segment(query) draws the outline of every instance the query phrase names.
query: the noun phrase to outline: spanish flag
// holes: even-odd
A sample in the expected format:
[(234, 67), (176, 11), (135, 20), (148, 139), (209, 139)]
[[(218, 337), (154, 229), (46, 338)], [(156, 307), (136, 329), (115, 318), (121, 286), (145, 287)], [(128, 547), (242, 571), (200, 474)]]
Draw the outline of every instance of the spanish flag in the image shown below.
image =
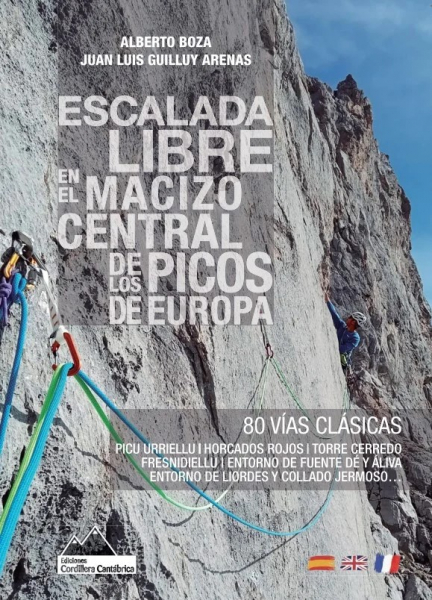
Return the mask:
[(324, 555), (322, 556), (314, 556), (309, 558), (308, 565), (308, 570), (311, 571), (319, 570), (324, 571), (335, 571), (335, 557), (330, 555)]

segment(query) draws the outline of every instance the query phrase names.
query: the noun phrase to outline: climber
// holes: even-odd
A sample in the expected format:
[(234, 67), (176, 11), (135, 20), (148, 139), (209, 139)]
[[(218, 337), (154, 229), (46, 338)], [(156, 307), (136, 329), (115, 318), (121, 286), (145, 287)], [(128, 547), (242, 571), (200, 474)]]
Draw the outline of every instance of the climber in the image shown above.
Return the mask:
[(366, 324), (366, 318), (364, 314), (360, 312), (354, 312), (347, 318), (346, 322), (341, 318), (336, 309), (330, 300), (328, 293), (326, 293), (325, 298), (328, 307), (331, 314), (334, 325), (336, 329), (339, 343), (339, 349), (342, 368), (346, 375), (351, 364), (352, 351), (360, 344), (360, 336), (356, 330)]

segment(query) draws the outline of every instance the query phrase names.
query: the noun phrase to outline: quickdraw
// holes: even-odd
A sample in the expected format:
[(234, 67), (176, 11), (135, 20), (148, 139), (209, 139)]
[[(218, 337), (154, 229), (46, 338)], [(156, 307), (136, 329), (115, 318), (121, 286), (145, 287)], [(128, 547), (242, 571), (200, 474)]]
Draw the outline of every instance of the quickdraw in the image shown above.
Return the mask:
[[(12, 235), (12, 245), (2, 256), (3, 263), (0, 272), (6, 280), (0, 286), (0, 298), (3, 298), (6, 292), (2, 293), (2, 289), (9, 285), (9, 281), (14, 274), (19, 273), (26, 279), (26, 287), (36, 284), (37, 277), (41, 279), (45, 289), (48, 301), (51, 324), (53, 331), (48, 339), (53, 340), (51, 348), (54, 358), (53, 370), (57, 369), (57, 359), (59, 350), (62, 344), (66, 343), (73, 361), (73, 366), (68, 375), (73, 376), (78, 373), (81, 367), (80, 357), (72, 335), (62, 324), (56, 301), (54, 297), (48, 271), (43, 261), (34, 251), (33, 240), (26, 234), (16, 230)], [(4, 317), (7, 318), (7, 311), (3, 310)]]
[(56, 334), (56, 338), (54, 342), (51, 347), (52, 352), (54, 356), (55, 361), (53, 365), (53, 369), (56, 370), (57, 368), (57, 359), (58, 351), (60, 348), (60, 344), (58, 340), (58, 336), (62, 336), (67, 345), (73, 360), (73, 367), (69, 370), (68, 375), (69, 377), (77, 375), (81, 368), (81, 362), (79, 353), (74, 340), (71, 334), (63, 327), (65, 326), (60, 326), (57, 330)]
[(265, 347), (266, 350), (267, 358), (272, 359), (274, 356), (274, 352), (269, 342), (268, 342)]

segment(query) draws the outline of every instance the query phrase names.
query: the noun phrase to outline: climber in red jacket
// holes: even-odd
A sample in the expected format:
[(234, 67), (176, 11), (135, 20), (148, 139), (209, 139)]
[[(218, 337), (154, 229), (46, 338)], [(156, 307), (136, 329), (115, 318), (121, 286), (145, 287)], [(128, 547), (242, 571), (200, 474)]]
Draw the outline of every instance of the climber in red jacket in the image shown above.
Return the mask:
[(357, 329), (365, 325), (367, 320), (365, 315), (362, 313), (357, 311), (352, 313), (345, 321), (341, 318), (336, 309), (330, 300), (328, 293), (326, 293), (325, 298), (328, 307), (336, 330), (339, 343), (339, 349), (341, 360), (341, 364), (344, 371), (347, 370), (351, 362), (351, 357), (353, 350), (360, 344), (360, 336), (357, 331)]

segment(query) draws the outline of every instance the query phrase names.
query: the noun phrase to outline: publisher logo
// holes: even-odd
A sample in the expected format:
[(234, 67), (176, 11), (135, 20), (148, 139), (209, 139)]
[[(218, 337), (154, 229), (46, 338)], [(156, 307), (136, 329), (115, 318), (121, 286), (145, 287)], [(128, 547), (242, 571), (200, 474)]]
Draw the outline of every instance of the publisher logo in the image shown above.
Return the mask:
[(136, 556), (123, 556), (117, 555), (115, 551), (95, 525), (90, 532), (81, 542), (76, 535), (73, 535), (62, 552), (57, 558), (57, 573), (66, 575), (107, 574), (136, 574)]

